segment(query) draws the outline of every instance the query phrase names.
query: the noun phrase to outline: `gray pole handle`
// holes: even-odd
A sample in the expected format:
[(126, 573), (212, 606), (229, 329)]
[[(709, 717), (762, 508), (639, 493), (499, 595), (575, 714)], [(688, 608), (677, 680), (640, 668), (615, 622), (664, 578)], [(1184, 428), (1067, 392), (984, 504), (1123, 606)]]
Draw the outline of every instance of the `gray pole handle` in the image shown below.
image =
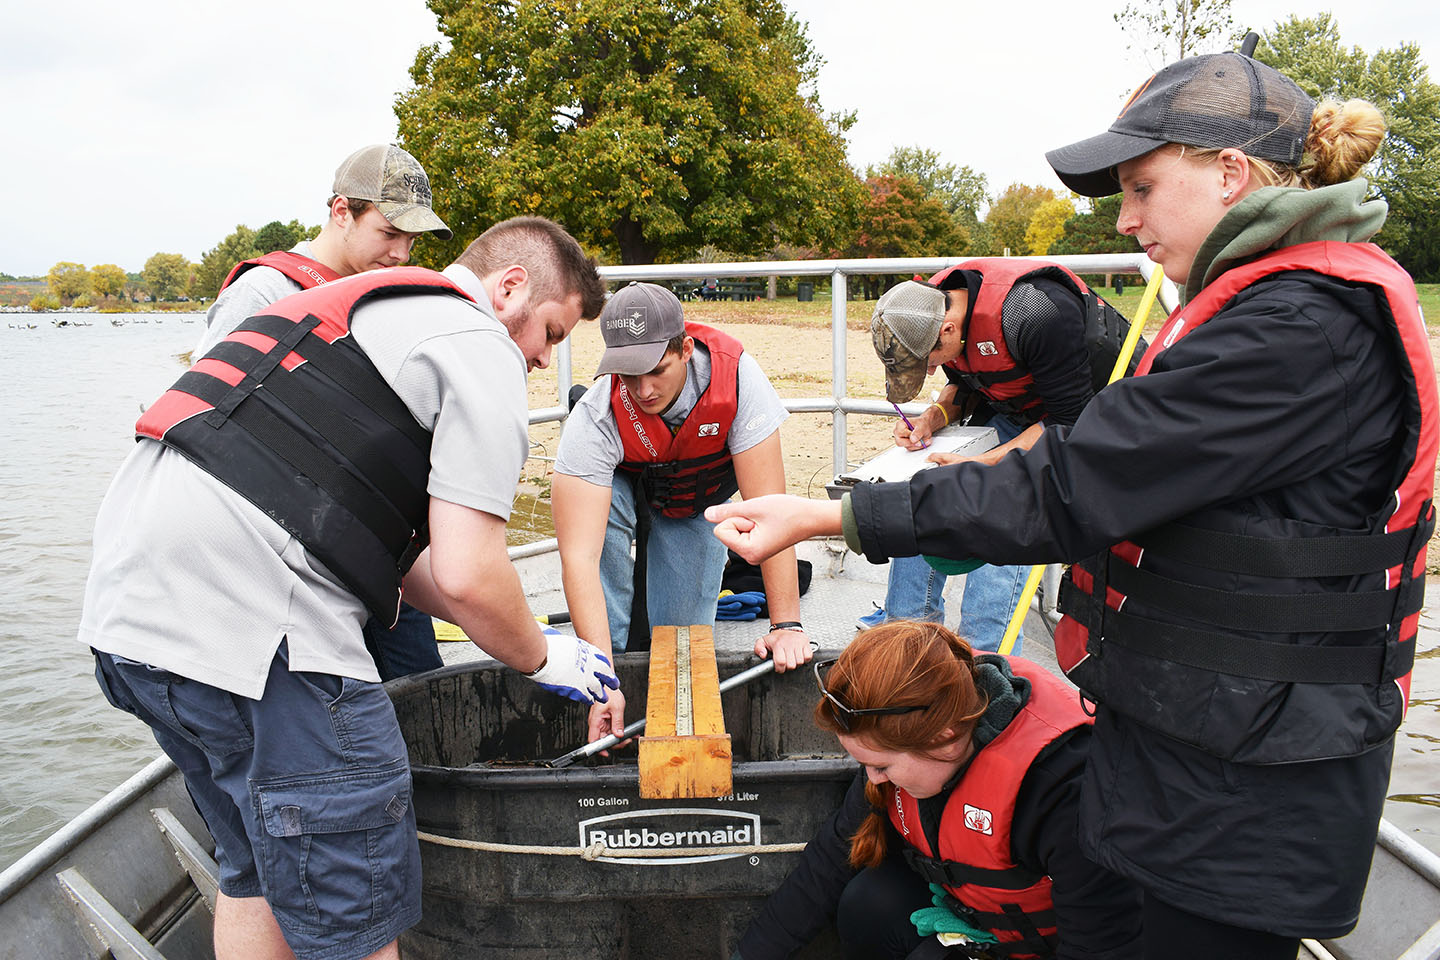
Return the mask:
[[(627, 725), (619, 735), (612, 734), (593, 742), (555, 759), (543, 762), (546, 767), (566, 767), (578, 760), (594, 755), (638, 734), (646, 727), (646, 718), (641, 718)], [(719, 684), (719, 692), (723, 693), (733, 688), (744, 684), (757, 677), (773, 672), (775, 666), (773, 656), (749, 668), (728, 678)]]

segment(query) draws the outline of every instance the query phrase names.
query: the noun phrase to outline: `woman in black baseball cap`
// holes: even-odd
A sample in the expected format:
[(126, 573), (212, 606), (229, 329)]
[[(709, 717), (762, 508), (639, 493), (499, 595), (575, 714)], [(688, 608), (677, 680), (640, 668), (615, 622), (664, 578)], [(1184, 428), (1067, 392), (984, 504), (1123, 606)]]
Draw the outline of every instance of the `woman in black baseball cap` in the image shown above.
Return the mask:
[(1098, 393), (1070, 429), (1047, 430), (1034, 447), (989, 466), (969, 462), (920, 472), (906, 483), (859, 484), (838, 503), (771, 499), (710, 508), (718, 537), (751, 562), (802, 537), (840, 532), (873, 561), (916, 553), (1008, 563), (1069, 562), (1055, 644), (1060, 666), (1098, 708), (1080, 804), (1079, 841), (1090, 858), (1141, 885), (1147, 958), (1295, 958), (1300, 937), (1341, 937), (1357, 920), (1407, 694), (1423, 588), (1437, 445), (1436, 378), (1414, 285), (1406, 272), (1371, 242), (1388, 210), (1357, 175), (1378, 148), (1385, 130), (1376, 108), (1360, 101), (1316, 104), (1288, 78), (1245, 55), (1226, 53), (1172, 63), (1141, 85), (1106, 132), (1047, 155), (1063, 182), (1088, 196), (1124, 193), (1118, 224), (1183, 287), (1183, 301), (1154, 338), (1136, 373)]

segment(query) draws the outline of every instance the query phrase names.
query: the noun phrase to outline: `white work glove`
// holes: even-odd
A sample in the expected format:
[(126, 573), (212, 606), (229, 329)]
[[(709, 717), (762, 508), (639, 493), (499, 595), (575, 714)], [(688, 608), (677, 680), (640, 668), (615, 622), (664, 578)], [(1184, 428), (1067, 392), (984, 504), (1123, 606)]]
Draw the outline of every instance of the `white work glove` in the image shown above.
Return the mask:
[(619, 683), (610, 660), (594, 646), (583, 639), (566, 635), (548, 626), (542, 629), (548, 644), (546, 660), (538, 670), (526, 676), (548, 691), (579, 701), (590, 703), (604, 703), (608, 701), (607, 689), (619, 689)]

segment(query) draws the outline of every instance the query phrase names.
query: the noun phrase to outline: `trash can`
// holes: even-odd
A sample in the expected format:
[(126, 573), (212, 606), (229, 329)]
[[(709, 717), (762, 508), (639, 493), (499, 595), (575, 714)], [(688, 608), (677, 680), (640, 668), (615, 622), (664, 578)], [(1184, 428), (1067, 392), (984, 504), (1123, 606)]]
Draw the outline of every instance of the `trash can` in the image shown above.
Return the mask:
[(797, 302), (811, 302), (814, 298), (814, 286), (813, 282), (807, 281), (801, 281), (797, 283)]
[[(408, 746), (413, 776), (413, 801), (420, 832), (489, 845), (489, 849), (456, 848), (422, 839), (423, 920), (400, 937), (404, 955), (415, 960), (446, 960), (479, 955), (520, 960), (667, 960), (677, 955), (727, 957), (764, 898), (799, 860), (798, 852), (716, 852), (716, 848), (751, 847), (806, 842), (839, 805), (858, 768), (811, 719), (816, 693), (809, 670), (763, 675), (722, 695), (726, 730), (732, 738), (733, 793), (717, 799), (651, 800), (640, 797), (634, 749), (555, 770), (537, 762), (566, 753), (584, 741), (586, 708), (542, 691), (518, 674), (490, 661), (446, 667), (386, 684)], [(648, 655), (622, 654), (615, 664), (627, 696), (627, 719), (646, 715)], [(722, 652), (717, 659), (722, 680), (758, 662), (746, 654)], [(832, 928), (799, 954), (802, 959), (833, 956), (838, 949)], [(598, 841), (615, 854), (591, 859), (552, 851), (593, 846)], [(710, 847), (688, 856), (684, 847)]]

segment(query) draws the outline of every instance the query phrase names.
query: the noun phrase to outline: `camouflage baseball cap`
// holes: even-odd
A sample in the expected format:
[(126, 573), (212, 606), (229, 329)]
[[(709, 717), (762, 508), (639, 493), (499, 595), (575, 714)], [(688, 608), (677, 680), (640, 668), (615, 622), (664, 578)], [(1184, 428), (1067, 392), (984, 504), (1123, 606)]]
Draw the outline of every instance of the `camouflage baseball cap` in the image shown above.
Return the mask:
[(908, 402), (918, 394), (928, 371), (928, 357), (938, 341), (946, 309), (945, 294), (936, 287), (919, 281), (904, 281), (885, 292), (877, 302), (871, 321), (872, 344), (885, 367), (887, 399), (895, 403)]
[(336, 170), (332, 191), (334, 195), (373, 202), (382, 215), (397, 229), (412, 233), (431, 232), (443, 240), (449, 240), (454, 234), (432, 210), (432, 194), (428, 178), (422, 166), (411, 154), (394, 144), (374, 144), (362, 148), (351, 154)]

